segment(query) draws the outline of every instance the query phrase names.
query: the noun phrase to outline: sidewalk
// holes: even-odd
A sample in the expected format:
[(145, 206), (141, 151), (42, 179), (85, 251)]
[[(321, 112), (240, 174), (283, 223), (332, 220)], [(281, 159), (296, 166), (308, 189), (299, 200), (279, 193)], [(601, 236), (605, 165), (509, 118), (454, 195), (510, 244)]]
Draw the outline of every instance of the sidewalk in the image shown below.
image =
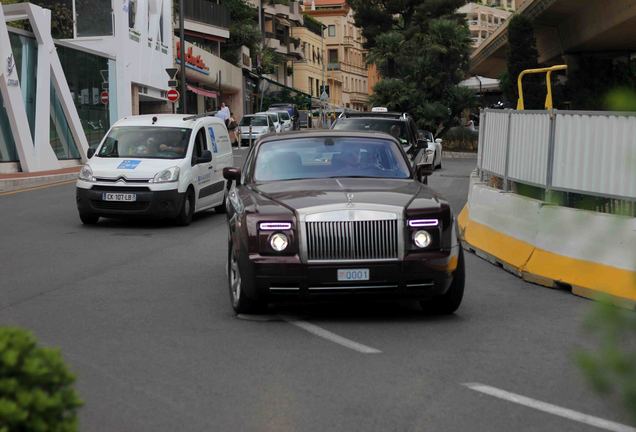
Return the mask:
[(26, 173), (22, 172), (0, 174), (0, 193), (16, 191), (41, 186), (65, 182), (76, 179), (81, 166), (76, 166), (57, 170)]

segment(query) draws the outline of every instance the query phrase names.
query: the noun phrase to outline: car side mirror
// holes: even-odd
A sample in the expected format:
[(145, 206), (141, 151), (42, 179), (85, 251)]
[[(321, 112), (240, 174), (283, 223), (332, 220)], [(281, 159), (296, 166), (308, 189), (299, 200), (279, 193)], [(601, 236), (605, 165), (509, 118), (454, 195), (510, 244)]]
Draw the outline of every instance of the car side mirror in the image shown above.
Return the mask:
[(239, 168), (233, 167), (226, 167), (224, 168), (223, 169), (223, 177), (229, 182), (235, 181), (236, 185), (240, 185), (241, 177), (241, 171)]
[(94, 148), (89, 148), (87, 151), (87, 158), (89, 159), (93, 157), (96, 151), (96, 149)]
[(204, 150), (201, 156), (197, 158), (197, 164), (200, 163), (208, 163), (212, 161), (212, 153), (208, 150)]
[(434, 171), (433, 164), (429, 163), (418, 163), (416, 166), (416, 173), (418, 180), (426, 184), (426, 178), (431, 175), (432, 175)]

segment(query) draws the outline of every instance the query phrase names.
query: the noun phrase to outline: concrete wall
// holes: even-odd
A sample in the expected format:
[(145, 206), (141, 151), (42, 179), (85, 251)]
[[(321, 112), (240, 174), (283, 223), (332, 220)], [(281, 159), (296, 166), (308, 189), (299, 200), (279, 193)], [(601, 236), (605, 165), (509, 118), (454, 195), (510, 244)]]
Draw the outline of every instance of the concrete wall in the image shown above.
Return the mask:
[(459, 217), (460, 233), (466, 244), (484, 258), (502, 265), (506, 269), (529, 281), (552, 287), (564, 284), (571, 286), (573, 293), (593, 298), (603, 293), (630, 304), (636, 304), (636, 222), (635, 218), (600, 213), (551, 205), (515, 194), (503, 192), (480, 183), (478, 177), (472, 176), (468, 202)]

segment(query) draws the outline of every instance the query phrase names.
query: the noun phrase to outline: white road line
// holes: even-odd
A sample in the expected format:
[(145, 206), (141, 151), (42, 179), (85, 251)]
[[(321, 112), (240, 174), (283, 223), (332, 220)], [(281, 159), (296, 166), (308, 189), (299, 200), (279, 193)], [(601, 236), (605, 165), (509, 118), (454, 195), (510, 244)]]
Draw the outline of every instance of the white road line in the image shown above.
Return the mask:
[(281, 316), (282, 319), (314, 335), (358, 352), (365, 354), (378, 354), (382, 352), (377, 349), (364, 345), (338, 335), (320, 327), (305, 321), (295, 319), (291, 317)]
[(479, 392), (501, 399), (568, 419), (585, 424), (610, 431), (619, 432), (636, 432), (636, 428), (625, 425), (582, 413), (572, 410), (517, 394), (479, 383), (464, 383), (463, 385), (475, 391)]

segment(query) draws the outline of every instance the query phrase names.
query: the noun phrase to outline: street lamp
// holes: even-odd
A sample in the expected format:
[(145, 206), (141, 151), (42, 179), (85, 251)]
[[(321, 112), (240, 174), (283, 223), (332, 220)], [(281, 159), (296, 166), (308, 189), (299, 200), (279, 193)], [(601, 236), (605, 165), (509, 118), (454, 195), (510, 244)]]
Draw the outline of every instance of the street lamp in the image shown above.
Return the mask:
[(321, 35), (322, 49), (321, 53), (322, 71), (322, 90), (320, 95), (319, 95), (321, 103), (321, 122), (323, 129), (326, 125), (326, 120), (324, 116), (324, 105), (323, 96), (326, 92), (325, 91), (325, 67), (326, 69), (325, 61), (324, 38), (325, 40), (324, 33), (325, 29), (327, 29), (327, 26), (321, 23)]

